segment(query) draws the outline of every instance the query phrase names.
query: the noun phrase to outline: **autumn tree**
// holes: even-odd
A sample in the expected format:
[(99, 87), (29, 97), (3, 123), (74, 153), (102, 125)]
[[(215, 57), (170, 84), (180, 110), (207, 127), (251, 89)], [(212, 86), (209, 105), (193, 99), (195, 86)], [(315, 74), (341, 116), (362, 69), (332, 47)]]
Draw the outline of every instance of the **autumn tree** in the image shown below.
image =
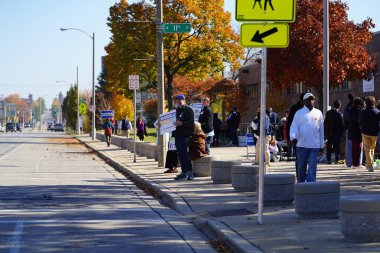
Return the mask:
[(39, 97), (36, 101), (33, 102), (33, 115), (36, 121), (41, 121), (41, 116), (44, 112), (46, 108), (46, 106), (45, 101), (43, 97)]
[[(268, 49), (268, 76), (274, 86), (279, 87), (297, 83), (302, 83), (317, 88), (322, 94), (323, 62), (323, 5), (322, 1), (307, 0), (297, 0), (296, 21), (290, 25), (290, 43), (288, 47), (284, 49)], [(331, 85), (336, 85), (341, 83), (345, 80), (364, 79), (370, 77), (374, 69), (374, 58), (367, 52), (366, 47), (372, 38), (372, 34), (369, 30), (374, 27), (371, 17), (356, 25), (353, 21), (349, 21), (347, 16), (348, 6), (340, 0), (329, 1), (330, 15), (330, 81)]]
[(111, 109), (114, 110), (115, 116), (114, 114), (114, 118), (117, 120), (121, 120), (125, 118), (125, 116), (128, 116), (129, 120), (134, 118), (134, 107), (133, 103), (131, 99), (127, 98), (123, 95), (121, 95), (115, 94), (110, 101)]
[(62, 105), (62, 110), (63, 116), (66, 120), (66, 125), (72, 129), (76, 129), (77, 119), (77, 94), (78, 90), (77, 86), (71, 86), (64, 99)]
[[(230, 27), (231, 15), (223, 9), (224, 0), (216, 0), (212, 1), (204, 0), (197, 1), (189, 0), (163, 0), (164, 23), (190, 23), (192, 27), (191, 33), (164, 34), (164, 65), (166, 85), (166, 97), (169, 109), (173, 107), (173, 99), (174, 89), (173, 84), (175, 76), (185, 76), (192, 82), (206, 79), (224, 70), (227, 63), (235, 70), (239, 65), (239, 59), (243, 57), (243, 50), (238, 41), (238, 34)], [(107, 73), (105, 77), (109, 86), (108, 90), (125, 90), (128, 83), (128, 75), (135, 73), (144, 74), (144, 78), (148, 85), (155, 86), (156, 61), (135, 61), (135, 59), (143, 59), (155, 57), (156, 51), (156, 36), (155, 11), (154, 0), (130, 4), (122, 1), (110, 8), (110, 16), (108, 20), (112, 35), (111, 42), (106, 48), (107, 55), (105, 62)], [(146, 23), (139, 23), (142, 21), (149, 21)]]

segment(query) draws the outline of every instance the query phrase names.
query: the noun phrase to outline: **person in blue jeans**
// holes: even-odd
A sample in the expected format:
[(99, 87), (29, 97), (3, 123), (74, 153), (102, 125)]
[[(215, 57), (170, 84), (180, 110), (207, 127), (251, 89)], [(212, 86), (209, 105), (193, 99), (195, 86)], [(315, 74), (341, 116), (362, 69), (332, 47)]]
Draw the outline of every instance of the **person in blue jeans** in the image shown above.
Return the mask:
[(176, 126), (175, 143), (181, 165), (181, 173), (175, 177), (175, 180), (187, 179), (188, 180), (193, 180), (194, 176), (190, 156), (188, 152), (188, 142), (191, 136), (194, 135), (195, 130), (194, 119), (194, 113), (191, 107), (187, 106), (185, 100), (185, 96), (182, 94), (178, 94), (175, 98), (177, 106), (176, 113), (176, 122), (173, 124)]
[(303, 98), (305, 106), (296, 112), (290, 130), (290, 138), (292, 142), (296, 144), (297, 151), (296, 155), (297, 161), (296, 166), (297, 172), (297, 182), (312, 182), (316, 181), (317, 163), (317, 158), (319, 151), (324, 147), (324, 136), (323, 117), (322, 112), (314, 107), (315, 98), (312, 93), (306, 93)]

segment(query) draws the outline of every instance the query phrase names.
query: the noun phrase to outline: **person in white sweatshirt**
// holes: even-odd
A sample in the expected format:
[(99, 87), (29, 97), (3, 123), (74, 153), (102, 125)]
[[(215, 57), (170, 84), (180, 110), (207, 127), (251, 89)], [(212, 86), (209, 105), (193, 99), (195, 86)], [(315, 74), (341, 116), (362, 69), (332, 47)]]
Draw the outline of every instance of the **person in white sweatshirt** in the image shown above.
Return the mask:
[(324, 138), (323, 117), (322, 112), (314, 107), (315, 98), (312, 93), (306, 93), (303, 98), (305, 106), (296, 112), (290, 128), (290, 138), (292, 142), (296, 144), (297, 150), (296, 156), (297, 160), (296, 164), (297, 174), (297, 182), (312, 182), (316, 181), (317, 161), (317, 157), (320, 150), (323, 149), (324, 143)]

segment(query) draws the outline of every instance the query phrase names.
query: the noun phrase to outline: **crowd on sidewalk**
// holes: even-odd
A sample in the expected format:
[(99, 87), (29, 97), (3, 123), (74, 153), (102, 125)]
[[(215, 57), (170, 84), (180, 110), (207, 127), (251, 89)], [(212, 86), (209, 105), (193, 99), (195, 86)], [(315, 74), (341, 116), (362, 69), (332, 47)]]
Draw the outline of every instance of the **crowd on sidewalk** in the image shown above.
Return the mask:
[[(271, 162), (279, 161), (278, 153), (286, 151), (286, 155), (289, 161), (294, 156), (298, 182), (311, 182), (316, 181), (317, 163), (324, 161), (328, 164), (337, 163), (345, 163), (347, 167), (365, 168), (369, 171), (374, 171), (374, 166), (376, 155), (375, 149), (379, 144), (379, 132), (380, 112), (376, 105), (376, 99), (372, 96), (364, 98), (355, 98), (353, 94), (348, 94), (348, 102), (341, 113), (341, 101), (335, 100), (332, 107), (323, 118), (322, 112), (315, 107), (315, 96), (308, 92), (301, 94), (298, 102), (291, 107), (280, 121), (278, 114), (268, 107), (264, 116), (264, 162), (267, 167), (271, 166)], [(210, 100), (206, 97), (202, 99), (203, 106), (198, 119), (195, 119), (193, 108), (186, 104), (186, 97), (182, 94), (175, 96), (176, 106), (176, 113), (175, 130), (170, 134), (165, 173), (177, 173), (180, 166), (182, 172), (176, 176), (175, 180), (184, 179), (193, 180), (194, 176), (192, 168), (192, 161), (211, 154), (211, 145), (218, 146), (222, 121), (218, 118), (218, 114), (213, 112), (210, 106)], [(226, 146), (239, 146), (238, 133), (240, 121), (240, 114), (235, 106), (233, 106), (226, 120), (230, 141)], [(257, 107), (256, 115), (251, 124), (252, 132), (256, 141), (256, 154), (255, 163), (259, 164), (261, 155), (260, 124), (260, 107)], [(103, 125), (108, 147), (110, 143), (110, 139), (116, 128), (116, 124), (111, 119), (107, 119)], [(136, 125), (138, 138), (143, 141), (146, 134), (146, 124), (140, 116)], [(121, 134), (128, 137), (133, 126), (127, 116), (120, 124)], [(277, 141), (280, 137), (282, 145)], [(335, 160), (331, 160), (333, 152)]]

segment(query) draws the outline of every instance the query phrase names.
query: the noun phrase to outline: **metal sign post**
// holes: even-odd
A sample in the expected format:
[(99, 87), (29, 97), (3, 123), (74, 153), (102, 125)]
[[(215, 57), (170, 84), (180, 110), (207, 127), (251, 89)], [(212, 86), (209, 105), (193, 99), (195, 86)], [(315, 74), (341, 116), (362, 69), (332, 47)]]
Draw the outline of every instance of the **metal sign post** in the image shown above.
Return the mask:
[(134, 153), (134, 161), (132, 162), (136, 163), (136, 131), (137, 133), (136, 124), (136, 116), (137, 112), (136, 103), (136, 90), (139, 89), (139, 75), (129, 75), (129, 89), (132, 90), (133, 88), (134, 92)]
[(265, 122), (266, 100), (266, 78), (267, 56), (267, 48), (284, 48), (288, 46), (289, 42), (289, 29), (287, 23), (295, 22), (296, 14), (296, 0), (285, 0), (274, 3), (268, 1), (262, 6), (259, 1), (255, 1), (252, 7), (252, 0), (236, 0), (236, 21), (252, 21), (257, 23), (242, 24), (241, 28), (241, 32), (240, 36), (242, 45), (246, 47), (262, 48), (261, 79), (261, 91), (260, 114), (260, 148), (261, 152), (260, 156), (259, 173), (258, 218), (258, 223), (263, 225), (263, 204), (264, 188), (265, 158)]
[(264, 184), (263, 179), (264, 181), (265, 165), (265, 125), (266, 103), (266, 78), (267, 56), (267, 49), (263, 47), (262, 51), (262, 55), (261, 78), (261, 90), (260, 113), (260, 150), (259, 177), (259, 185), (258, 208), (258, 223), (263, 225), (263, 204), (264, 188)]

